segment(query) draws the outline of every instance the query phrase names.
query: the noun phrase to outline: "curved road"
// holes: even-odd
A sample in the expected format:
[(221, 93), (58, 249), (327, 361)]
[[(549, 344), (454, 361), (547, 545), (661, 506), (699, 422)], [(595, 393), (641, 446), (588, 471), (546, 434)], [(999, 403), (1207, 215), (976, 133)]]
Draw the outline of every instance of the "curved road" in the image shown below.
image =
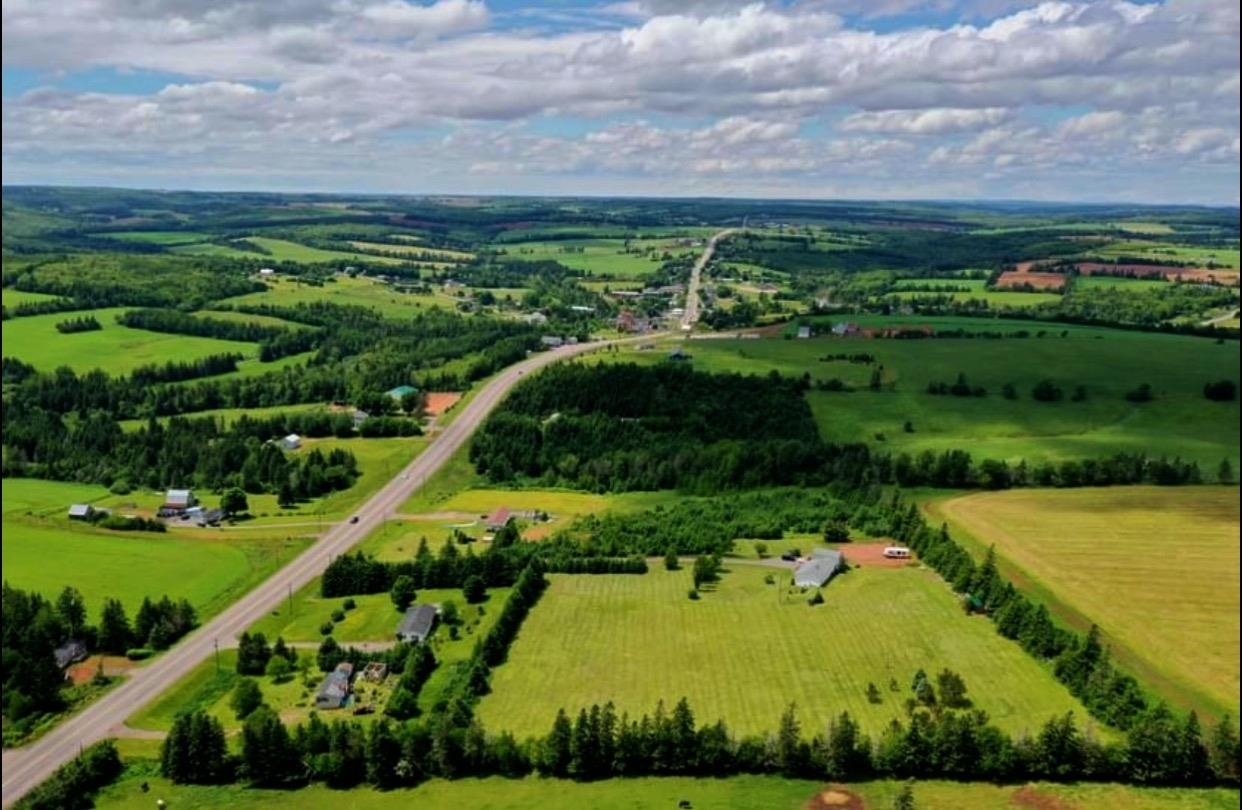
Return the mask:
[(123, 727), (126, 718), (178, 681), (214, 652), (216, 645), (233, 646), (235, 637), (275, 608), (291, 593), (320, 575), (334, 557), (352, 548), (398, 510), (405, 500), (458, 450), (522, 375), (563, 359), (611, 344), (600, 342), (565, 346), (533, 356), (509, 368), (482, 389), (449, 426), (443, 429), (423, 452), (356, 512), (357, 523), (338, 523), (298, 557), (155, 661), (138, 670), (125, 682), (27, 747), (3, 751), (3, 807), (8, 807), (49, 776), (59, 766), (77, 756), (81, 747), (105, 738)]
[(699, 291), (701, 272), (712, 257), (718, 242), (739, 229), (727, 229), (712, 236), (703, 253), (693, 266), (686, 294), (686, 300), (681, 325), (682, 331), (690, 331), (698, 320), (699, 314)]

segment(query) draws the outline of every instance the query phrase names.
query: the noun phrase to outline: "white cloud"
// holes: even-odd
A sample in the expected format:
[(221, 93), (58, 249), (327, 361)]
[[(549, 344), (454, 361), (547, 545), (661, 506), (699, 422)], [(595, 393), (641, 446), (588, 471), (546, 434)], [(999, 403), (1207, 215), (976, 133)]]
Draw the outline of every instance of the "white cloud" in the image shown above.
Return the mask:
[(939, 135), (947, 133), (971, 131), (994, 126), (1009, 118), (1011, 113), (1003, 108), (991, 107), (979, 109), (958, 109), (896, 110), (856, 113), (845, 118), (840, 125), (840, 129), (848, 131), (898, 133), (918, 135)]

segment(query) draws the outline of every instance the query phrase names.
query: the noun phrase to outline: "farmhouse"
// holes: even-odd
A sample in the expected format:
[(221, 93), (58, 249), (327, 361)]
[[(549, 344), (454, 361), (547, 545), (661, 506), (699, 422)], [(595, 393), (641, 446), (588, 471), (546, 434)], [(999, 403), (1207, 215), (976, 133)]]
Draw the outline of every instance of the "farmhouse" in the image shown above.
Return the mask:
[(350, 683), (353, 672), (353, 665), (348, 662), (341, 662), (324, 680), (315, 698), (315, 704), (317, 709), (339, 709), (345, 704), (350, 694)]
[(198, 504), (198, 500), (191, 489), (169, 489), (166, 494), (165, 501), (160, 512), (176, 514), (184, 513)]
[(406, 396), (417, 392), (417, 388), (409, 385), (401, 385), (386, 392), (387, 396), (396, 400), (401, 400)]
[(397, 629), (397, 637), (399, 641), (423, 643), (428, 637), (435, 625), (437, 613), (436, 608), (430, 605), (419, 605), (408, 608)]
[(495, 511), (492, 515), (487, 518), (485, 525), (486, 530), (493, 533), (502, 529), (507, 525), (514, 515), (508, 508), (502, 507)]
[(834, 335), (843, 337), (857, 334), (859, 330), (858, 324), (842, 322), (834, 325), (831, 330)]
[(56, 666), (62, 670), (71, 665), (85, 659), (89, 653), (83, 641), (77, 640), (68, 640), (53, 651)]
[(812, 554), (811, 558), (796, 569), (794, 576), (795, 585), (802, 588), (820, 587), (828, 582), (841, 568), (843, 561), (843, 557), (840, 552), (826, 549), (817, 549)]
[(74, 504), (69, 507), (68, 514), (68, 518), (74, 520), (89, 520), (93, 517), (95, 510), (93, 506), (89, 504)]
[(353, 425), (355, 429), (359, 428), (364, 422), (370, 418), (369, 413), (359, 409), (355, 409), (351, 415)]
[(296, 450), (301, 447), (301, 437), (296, 434), (290, 434), (280, 440), (281, 448), (288, 451)]

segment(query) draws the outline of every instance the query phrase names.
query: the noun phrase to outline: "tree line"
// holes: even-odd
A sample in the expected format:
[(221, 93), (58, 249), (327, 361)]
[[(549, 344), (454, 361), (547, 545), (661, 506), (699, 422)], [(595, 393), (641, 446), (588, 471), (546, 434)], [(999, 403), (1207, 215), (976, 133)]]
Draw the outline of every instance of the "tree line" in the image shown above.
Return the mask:
[(56, 324), (56, 330), (62, 334), (71, 334), (102, 330), (102, 326), (96, 318), (88, 315), (83, 317), (67, 319)]

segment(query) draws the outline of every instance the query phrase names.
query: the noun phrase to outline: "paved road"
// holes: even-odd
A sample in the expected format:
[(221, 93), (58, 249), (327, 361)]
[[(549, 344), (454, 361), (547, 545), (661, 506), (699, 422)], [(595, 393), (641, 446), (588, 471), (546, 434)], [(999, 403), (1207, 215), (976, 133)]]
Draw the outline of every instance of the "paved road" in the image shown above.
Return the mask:
[(716, 234), (710, 239), (703, 253), (693, 267), (687, 289), (685, 306), (680, 328), (684, 331), (690, 331), (698, 320), (699, 314), (699, 289), (702, 270), (710, 260), (719, 241), (731, 234), (735, 233), (737, 229), (727, 229)]
[(291, 593), (320, 575), (332, 558), (350, 549), (396, 512), (407, 498), (452, 456), (522, 375), (561, 360), (608, 344), (584, 343), (537, 354), (509, 368), (488, 384), (434, 440), (419, 456), (357, 511), (357, 523), (343, 522), (331, 527), (317, 542), (262, 584), (150, 664), (138, 670), (124, 683), (29, 746), (3, 752), (3, 807), (8, 807), (51, 774), (60, 765), (75, 757), (80, 749), (122, 728), (127, 717), (189, 673), (196, 665), (210, 656), (217, 645), (231, 646), (236, 636), (273, 610)]
[(1212, 326), (1239, 317), (1239, 310), (1236, 308), (1229, 312), (1211, 319), (1205, 321), (1200, 324), (1203, 326)]

